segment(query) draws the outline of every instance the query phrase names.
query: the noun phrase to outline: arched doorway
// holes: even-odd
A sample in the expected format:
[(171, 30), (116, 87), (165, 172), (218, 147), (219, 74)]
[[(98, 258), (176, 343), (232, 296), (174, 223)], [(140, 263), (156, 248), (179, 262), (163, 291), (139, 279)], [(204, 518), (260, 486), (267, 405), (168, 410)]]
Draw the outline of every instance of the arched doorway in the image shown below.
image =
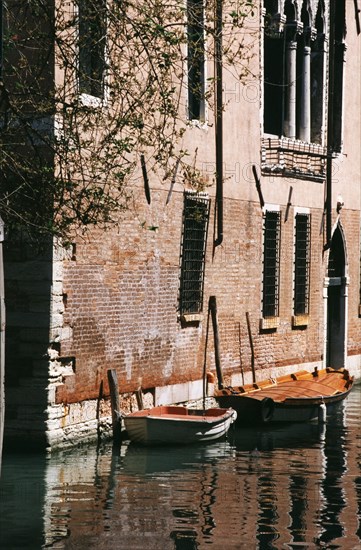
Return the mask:
[(338, 368), (346, 367), (347, 345), (347, 289), (348, 285), (346, 249), (344, 235), (341, 225), (338, 223), (333, 233), (332, 237), (328, 263), (327, 276), (325, 282), (325, 286), (327, 290), (325, 294), (326, 302), (326, 322), (325, 363), (327, 367)]

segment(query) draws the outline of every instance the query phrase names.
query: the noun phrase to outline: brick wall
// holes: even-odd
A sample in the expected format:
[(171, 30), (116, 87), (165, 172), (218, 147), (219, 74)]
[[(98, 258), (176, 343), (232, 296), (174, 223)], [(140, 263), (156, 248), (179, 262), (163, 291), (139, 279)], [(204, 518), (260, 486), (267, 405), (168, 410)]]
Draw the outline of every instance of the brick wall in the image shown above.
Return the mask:
[[(117, 232), (95, 233), (91, 242), (77, 243), (75, 256), (64, 263), (63, 292), (67, 295), (63, 321), (71, 337), (61, 342), (60, 356), (75, 358), (72, 374), (65, 377), (64, 383), (57, 388), (56, 401), (69, 403), (97, 397), (102, 386), (105, 396), (107, 392), (106, 370), (116, 368), (121, 392), (132, 392), (140, 386), (145, 389), (199, 379), (203, 370), (208, 299), (211, 294), (217, 297), (222, 365), (226, 377), (240, 371), (240, 363), (245, 373), (250, 371), (251, 348), (246, 321), (246, 311), (250, 317), (257, 370), (274, 369), (314, 363), (321, 367), (323, 352), (323, 282), (327, 257), (323, 253), (323, 237), (320, 233), (322, 210), (311, 210), (312, 236), (310, 319), (308, 327), (292, 328), (293, 305), (292, 301), (293, 271), (294, 221), (292, 207), (286, 222), (282, 213), (280, 304), (280, 325), (275, 331), (260, 330), (262, 271), (262, 214), (259, 204), (234, 200), (225, 200), (225, 235), (223, 244), (213, 252), (211, 219), (207, 251), (203, 323), (184, 326), (179, 321), (177, 311), (177, 297), (179, 282), (179, 256), (181, 232), (182, 193), (174, 193), (171, 204), (164, 208), (165, 194), (159, 192), (153, 200), (151, 210), (146, 210), (139, 196), (138, 217), (129, 215)], [(358, 334), (360, 322), (352, 306), (353, 318), (350, 322), (350, 344), (357, 354), (360, 344)], [(214, 369), (213, 336), (211, 322), (208, 333), (207, 369)], [(355, 213), (344, 211), (345, 231), (352, 235)], [(357, 296), (358, 276), (353, 265), (349, 297)], [(140, 222), (147, 217), (158, 230), (143, 229)], [(350, 242), (350, 259), (352, 249), (358, 243)]]
[[(206, 370), (215, 372), (212, 322), (207, 316), (209, 295), (217, 298), (222, 369), (226, 383), (244, 375), (246, 382), (251, 380), (251, 349), (246, 317), (249, 312), (258, 379), (302, 368), (322, 367), (324, 339), (324, 309), (323, 288), (329, 254), (323, 252), (322, 210), (310, 208), (312, 224), (310, 314), (308, 327), (292, 328), (292, 306), (294, 226), (294, 210), (292, 206), (285, 221), (285, 207), (281, 205), (280, 321), (277, 330), (260, 330), (263, 252), (262, 213), (259, 203), (232, 199), (225, 199), (223, 244), (213, 251), (214, 198), (212, 200), (206, 259), (204, 308), (202, 323), (185, 325), (180, 322), (177, 309), (183, 198), (182, 192), (174, 192), (170, 203), (165, 208), (166, 190), (153, 192), (150, 208), (140, 192), (135, 204), (136, 210), (129, 211), (119, 228), (104, 232), (97, 230), (85, 239), (76, 241), (69, 250), (55, 249), (54, 254), (37, 257), (23, 254), (18, 248), (7, 245), (6, 255), (7, 335), (7, 432), (42, 440), (47, 435), (48, 445), (69, 444), (110, 430), (110, 412), (108, 394), (107, 369), (116, 369), (124, 407), (135, 407), (134, 391), (141, 387), (145, 391), (164, 386), (170, 386), (200, 380), (206, 359)], [(349, 275), (348, 298), (348, 354), (355, 373), (360, 373), (361, 341), (361, 320), (358, 314), (360, 274), (359, 269), (359, 211), (342, 209), (341, 220), (346, 240)], [(150, 405), (155, 396), (151, 392), (146, 399)]]

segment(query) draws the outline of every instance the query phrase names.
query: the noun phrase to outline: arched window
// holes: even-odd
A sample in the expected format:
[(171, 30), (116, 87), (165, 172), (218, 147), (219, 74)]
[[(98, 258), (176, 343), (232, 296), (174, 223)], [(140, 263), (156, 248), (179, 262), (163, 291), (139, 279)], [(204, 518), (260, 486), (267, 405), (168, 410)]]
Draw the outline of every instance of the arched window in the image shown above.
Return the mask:
[[(325, 0), (321, 0), (315, 5), (309, 0), (303, 0), (301, 7), (296, 0), (286, 0), (280, 3), (269, 0), (264, 2), (265, 13), (264, 26), (264, 133), (321, 145), (325, 143), (325, 105), (327, 96), (325, 92), (326, 72), (326, 39)], [(334, 86), (335, 100), (335, 120), (334, 125), (335, 145), (339, 142), (342, 111), (340, 104), (342, 100), (342, 64), (339, 58), (343, 56), (343, 49), (338, 47), (341, 31), (344, 27), (344, 0), (337, 4), (335, 19), (336, 23), (335, 36), (335, 82)]]

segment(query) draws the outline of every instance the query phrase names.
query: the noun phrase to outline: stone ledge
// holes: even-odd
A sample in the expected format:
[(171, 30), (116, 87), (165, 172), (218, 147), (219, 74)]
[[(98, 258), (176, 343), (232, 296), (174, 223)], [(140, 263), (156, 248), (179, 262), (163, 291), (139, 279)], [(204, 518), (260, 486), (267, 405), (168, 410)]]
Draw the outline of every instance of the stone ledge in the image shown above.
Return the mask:
[(260, 329), (263, 330), (277, 329), (280, 321), (279, 317), (274, 316), (276, 317), (264, 317), (260, 319)]
[(326, 166), (327, 152), (325, 148), (318, 144), (308, 143), (294, 139), (273, 136), (263, 138), (261, 144), (261, 165), (262, 173), (266, 175), (282, 176), (286, 176), (294, 178), (307, 179), (323, 182), (326, 176)]
[(292, 318), (292, 325), (293, 327), (297, 327), (308, 326), (309, 322), (309, 315), (307, 314), (304, 314), (300, 315), (294, 315)]

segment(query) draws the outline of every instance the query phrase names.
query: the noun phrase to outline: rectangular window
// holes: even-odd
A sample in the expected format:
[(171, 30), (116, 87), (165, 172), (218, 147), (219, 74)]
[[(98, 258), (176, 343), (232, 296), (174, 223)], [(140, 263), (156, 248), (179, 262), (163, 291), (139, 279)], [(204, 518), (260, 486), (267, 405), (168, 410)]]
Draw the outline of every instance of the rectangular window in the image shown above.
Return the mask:
[(104, 91), (105, 56), (106, 34), (106, 0), (78, 0), (78, 13), (79, 25), (78, 29), (79, 51), (79, 92), (96, 97), (103, 97)]
[(187, 7), (188, 28), (187, 30), (188, 40), (187, 44), (188, 48), (187, 54), (188, 72), (188, 116), (190, 120), (204, 120), (205, 98), (205, 49), (204, 26), (204, 7), (203, 0), (187, 0)]
[(268, 134), (272, 134), (277, 136), (281, 136), (283, 131), (283, 109), (284, 101), (283, 97), (284, 91), (283, 78), (284, 80), (283, 53), (284, 43), (280, 35), (276, 38), (270, 37), (265, 33), (264, 40), (264, 132)]
[(203, 294), (206, 246), (209, 216), (210, 201), (207, 195), (185, 192), (184, 197), (183, 222), (183, 229), (181, 251), (181, 265), (179, 303), (181, 315), (201, 313), (203, 308)]
[(338, 0), (335, 4), (335, 27), (333, 53), (334, 57), (333, 80), (333, 121), (332, 125), (333, 135), (332, 137), (333, 141), (332, 146), (333, 150), (338, 152), (342, 150), (343, 119), (343, 96), (344, 74), (345, 58), (346, 46), (345, 42), (346, 34), (346, 27), (345, 0)]
[(264, 318), (269, 317), (278, 317), (279, 313), (279, 288), (280, 266), (280, 233), (281, 229), (280, 222), (280, 211), (266, 211), (264, 218), (264, 243), (263, 266), (263, 294), (262, 315)]
[(294, 267), (294, 315), (307, 315), (309, 312), (309, 297), (310, 275), (310, 234), (311, 230), (310, 219), (310, 215), (298, 213), (295, 217), (295, 244)]

